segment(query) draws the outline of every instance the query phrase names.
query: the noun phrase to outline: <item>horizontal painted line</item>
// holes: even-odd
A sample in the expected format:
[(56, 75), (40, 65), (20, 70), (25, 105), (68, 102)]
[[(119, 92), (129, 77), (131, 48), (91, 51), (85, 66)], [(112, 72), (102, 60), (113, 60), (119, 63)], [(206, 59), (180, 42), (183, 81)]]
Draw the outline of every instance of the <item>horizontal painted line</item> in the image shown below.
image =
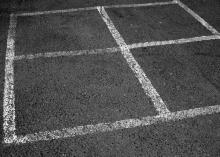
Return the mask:
[[(16, 16), (30, 16), (43, 15), (48, 14), (65, 13), (72, 12), (81, 11), (96, 10), (97, 6), (95, 6), (93, 7), (77, 8), (66, 9), (60, 10), (43, 11), (30, 12), (18, 13), (16, 13)], [(158, 2), (152, 3), (136, 4), (128, 4), (114, 5), (104, 6), (102, 7), (109, 8), (116, 8), (133, 7), (137, 7), (152, 6), (163, 5), (176, 4), (176, 3), (172, 1), (167, 1), (169, 2)]]
[[(120, 48), (118, 47), (111, 47), (113, 48), (99, 49), (84, 50), (68, 51), (49, 52), (41, 53), (15, 56), (14, 59), (15, 60), (31, 59), (40, 58), (58, 57), (63, 56), (71, 56), (86, 55), (99, 54), (110, 53), (114, 53), (120, 51)], [(178, 39), (174, 40), (160, 41), (156, 41), (140, 43), (136, 43), (129, 45), (127, 45), (129, 49), (132, 49), (144, 47), (158, 46), (176, 44), (182, 44), (196, 42), (203, 41), (220, 39), (220, 35), (212, 35), (210, 36), (204, 36), (189, 38)]]
[(165, 45), (178, 44), (182, 44), (196, 42), (202, 41), (213, 40), (220, 39), (220, 35), (213, 35), (209, 36), (201, 36), (199, 37), (185, 38), (173, 40), (161, 41), (143, 42), (145, 43), (136, 43), (129, 45), (128, 45), (130, 49), (132, 49), (144, 47), (159, 46)]
[(102, 6), (105, 8), (118, 8), (133, 7), (142, 7), (153, 6), (164, 5), (177, 4), (173, 1), (168, 1), (166, 2), (157, 2), (151, 3), (137, 4), (126, 4), (116, 5)]
[(14, 60), (30, 59), (43, 58), (56, 57), (67, 56), (71, 56), (88, 55), (97, 54), (112, 53), (120, 51), (120, 50), (119, 46), (118, 48), (116, 47), (112, 47), (114, 48), (98, 49), (84, 50), (68, 51), (49, 52), (43, 53), (32, 54), (24, 55), (15, 56)]
[(48, 131), (31, 134), (27, 134), (26, 136), (18, 136), (17, 140), (13, 142), (15, 143), (13, 144), (20, 144), (24, 143), (42, 141), (46, 141), (55, 139), (68, 138), (82, 135), (106, 132), (129, 128), (133, 128), (137, 127), (146, 126), (154, 124), (172, 121), (176, 121), (184, 119), (191, 118), (198, 116), (207, 115), (218, 113), (220, 113), (220, 105), (216, 105), (214, 106), (210, 106), (192, 109), (173, 112), (166, 114), (160, 114), (162, 115), (144, 117), (140, 119), (127, 119), (118, 121), (111, 123), (100, 123), (93, 125), (78, 126), (73, 128), (65, 128), (61, 130)]
[(84, 8), (74, 8), (68, 9), (58, 10), (44, 11), (28, 12), (20, 13), (16, 13), (16, 16), (32, 16), (41, 15), (52, 14), (63, 13), (74, 12), (79, 11), (83, 11), (96, 10), (96, 7), (88, 7)]

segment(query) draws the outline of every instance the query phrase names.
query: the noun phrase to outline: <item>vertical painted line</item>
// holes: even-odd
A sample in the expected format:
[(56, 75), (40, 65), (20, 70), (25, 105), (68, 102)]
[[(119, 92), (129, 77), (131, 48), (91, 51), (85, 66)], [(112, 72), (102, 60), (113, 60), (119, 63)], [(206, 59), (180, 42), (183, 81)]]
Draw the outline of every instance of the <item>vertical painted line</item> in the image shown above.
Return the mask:
[(215, 35), (220, 35), (220, 33), (213, 27), (209, 24), (201, 17), (192, 10), (186, 5), (184, 4), (179, 0), (174, 0), (175, 4), (176, 3), (187, 12), (192, 16), (205, 27)]
[(133, 56), (124, 40), (116, 28), (105, 10), (104, 7), (97, 7), (98, 10), (102, 18), (106, 24), (108, 28), (116, 42), (119, 46), (121, 50), (121, 52), (123, 56), (126, 60), (129, 65), (129, 66), (135, 74), (141, 84), (143, 89), (144, 89), (146, 95), (150, 97), (154, 105), (154, 106), (159, 113), (160, 114), (165, 114), (170, 113), (170, 112), (166, 106), (162, 99), (153, 86), (150, 80), (149, 80), (144, 72)]
[(3, 108), (3, 120), (4, 138), (4, 142), (7, 143), (11, 143), (17, 139), (17, 137), (15, 131), (16, 130), (15, 125), (15, 106), (14, 101), (15, 103), (14, 86), (14, 65), (15, 45), (15, 37), (16, 29), (17, 17), (13, 14), (11, 14), (10, 17), (10, 21), (8, 33), (7, 42), (6, 54), (5, 61), (5, 78), (4, 89)]

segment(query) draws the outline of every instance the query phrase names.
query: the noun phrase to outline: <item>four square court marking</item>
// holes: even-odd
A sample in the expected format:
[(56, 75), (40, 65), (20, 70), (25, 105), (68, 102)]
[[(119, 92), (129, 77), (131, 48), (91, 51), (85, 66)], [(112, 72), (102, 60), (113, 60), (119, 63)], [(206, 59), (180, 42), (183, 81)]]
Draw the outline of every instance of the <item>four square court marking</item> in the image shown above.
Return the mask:
[[(220, 39), (220, 35), (218, 31), (210, 25), (203, 19), (179, 0), (172, 0), (174, 1), (139, 4), (132, 4), (91, 7), (85, 8), (61, 10), (47, 11), (28, 13), (19, 13), (10, 15), (10, 21), (8, 33), (6, 54), (5, 63), (5, 79), (4, 90), (3, 113), (3, 118), (4, 139), (3, 143), (8, 144), (16, 144), (46, 140), (56, 139), (88, 134), (104, 132), (127, 128), (131, 128), (141, 126), (145, 126), (162, 122), (174, 121), (197, 116), (218, 113), (220, 112), (220, 105), (211, 106), (171, 112), (167, 109), (165, 104), (139, 65), (130, 52), (131, 49), (142, 47), (156, 46), (174, 44), (182, 44), (191, 42), (195, 42), (207, 40), (215, 40)], [(103, 53), (114, 53), (120, 51), (142, 86), (146, 94), (154, 101), (154, 105), (159, 113), (157, 116), (149, 116), (136, 119), (128, 119), (116, 121), (112, 123), (100, 123), (69, 128), (64, 128), (60, 130), (48, 131), (40, 132), (23, 136), (16, 135), (15, 112), (14, 78), (14, 62), (17, 60), (41, 58), (42, 57), (52, 57), (96, 54)], [(118, 45), (118, 47), (114, 47), (102, 49), (81, 50), (49, 52), (47, 52), (36, 54), (32, 54), (15, 56), (15, 42), (17, 18), (19, 16), (33, 16), (47, 14), (52, 14), (90, 10), (97, 10), (99, 11), (100, 15), (106, 24), (113, 37)], [(212, 35), (206, 36), (201, 36), (161, 41), (154, 41), (139, 43), (126, 44), (123, 38), (115, 27), (112, 21), (105, 10), (105, 8), (121, 8), (132, 7), (155, 6), (158, 5), (160, 6), (165, 5), (178, 5), (187, 12), (212, 33)]]

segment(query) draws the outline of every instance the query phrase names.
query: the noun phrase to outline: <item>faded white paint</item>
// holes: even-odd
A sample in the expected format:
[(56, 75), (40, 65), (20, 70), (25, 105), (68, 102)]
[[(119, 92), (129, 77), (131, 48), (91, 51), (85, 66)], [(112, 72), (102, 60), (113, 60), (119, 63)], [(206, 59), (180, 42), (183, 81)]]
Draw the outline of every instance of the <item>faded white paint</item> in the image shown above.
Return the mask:
[(8, 33), (7, 42), (6, 54), (5, 61), (5, 78), (4, 89), (3, 108), (3, 122), (4, 138), (4, 142), (7, 143), (12, 143), (15, 141), (17, 137), (15, 133), (16, 128), (15, 125), (15, 107), (14, 100), (15, 102), (14, 87), (14, 69), (13, 62), (14, 64), (15, 46), (15, 36), (17, 19), (15, 15), (11, 13), (10, 17), (10, 21)]
[(84, 11), (94, 10), (97, 8), (95, 7), (87, 7), (85, 8), (76, 8), (66, 9), (58, 10), (44, 11), (28, 12), (22, 13), (18, 13), (15, 15), (20, 16), (34, 16), (41, 15), (54, 14), (58, 14), (71, 12)]
[[(175, 0), (170, 2), (161, 2), (141, 4), (133, 4), (105, 6), (107, 8), (134, 7), (162, 5), (172, 4), (177, 3), (214, 34), (218, 35), (196, 37), (192, 38), (162, 41), (139, 43), (128, 45), (127, 46), (105, 11), (103, 7), (98, 7), (99, 11), (113, 36), (120, 47), (121, 48), (112, 48), (91, 50), (69, 51), (53, 52), (16, 56), (15, 58), (15, 32), (17, 20), (15, 16), (30, 16), (57, 13), (61, 13), (86, 10), (93, 10), (97, 8), (95, 7), (49, 11), (44, 11), (40, 12), (12, 14), (10, 16), (10, 23), (8, 33), (5, 66), (5, 79), (4, 90), (3, 113), (3, 117), (4, 143), (9, 144), (13, 143), (18, 144), (22, 143), (33, 142), (71, 137), (88, 134), (112, 131), (121, 129), (145, 126), (157, 123), (173, 121), (209, 114), (220, 113), (220, 105), (211, 106), (174, 112), (169, 112), (164, 103), (139, 65), (131, 54), (130, 49), (142, 47), (166, 45), (171, 44), (180, 44), (199, 41), (220, 39), (219, 32), (216, 30), (179, 0)], [(120, 51), (120, 50), (126, 60), (140, 82), (146, 94), (150, 96), (157, 110), (160, 114), (156, 116), (146, 117), (139, 119), (127, 119), (118, 121), (111, 123), (101, 123), (93, 125), (88, 125), (71, 128), (66, 128), (59, 130), (41, 132), (32, 134), (28, 134), (25, 136), (17, 136), (15, 132), (16, 131), (15, 122), (15, 107), (14, 100), (15, 102), (14, 87), (14, 60), (29, 59), (44, 57), (72, 56), (77, 55), (108, 53)]]
[[(66, 51), (49, 52), (33, 54), (15, 56), (14, 59), (14, 60), (31, 59), (39, 58), (56, 57), (65, 56), (69, 56), (88, 55), (96, 54), (113, 53), (121, 51), (119, 47), (111, 47), (113, 48), (99, 49), (84, 50)], [(220, 35), (211, 35), (209, 36), (204, 36), (188, 38), (184, 38), (180, 39), (163, 41), (156, 41), (140, 43), (136, 43), (128, 45), (127, 45), (129, 49), (133, 49), (137, 48), (146, 47), (158, 46), (176, 44), (182, 44), (195, 42), (211, 40), (215, 40), (220, 39)]]
[(114, 47), (113, 48), (99, 49), (83, 50), (67, 51), (63, 51), (51, 52), (41, 53), (33, 54), (23, 55), (15, 56), (15, 60), (29, 59), (42, 58), (56, 57), (67, 56), (71, 56), (88, 55), (97, 54), (112, 53), (120, 51), (120, 48)]
[[(65, 9), (59, 10), (43, 11), (30, 12), (22, 13), (18, 13), (15, 15), (20, 16), (31, 16), (42, 15), (51, 14), (64, 13), (80, 11), (96, 10), (97, 6), (95, 6), (93, 7), (77, 8)], [(139, 7), (150, 6), (165, 5), (174, 4), (176, 3), (172, 1), (168, 1), (166, 2), (158, 2), (152, 3), (136, 4), (128, 4), (114, 5), (104, 6), (102, 7), (109, 8), (116, 8), (133, 7)]]
[(214, 34), (220, 35), (218, 31), (213, 27), (209, 24), (202, 18), (187, 6), (184, 4), (179, 0), (174, 0), (175, 4), (176, 3), (181, 7), (192, 16), (205, 27)]
[(134, 7), (140, 7), (155, 6), (168, 5), (172, 4), (176, 4), (176, 3), (172, 1), (168, 1), (166, 2), (158, 2), (150, 3), (136, 4), (126, 4), (116, 5), (102, 6), (105, 8), (119, 8)]
[(137, 78), (141, 84), (143, 89), (144, 89), (145, 94), (150, 97), (154, 105), (154, 106), (159, 113), (160, 114), (165, 114), (170, 112), (166, 106), (162, 99), (156, 90), (153, 86), (151, 82), (147, 77), (143, 70), (142, 70), (140, 66), (135, 59), (130, 51), (130, 50), (118, 31), (115, 27), (113, 23), (103, 7), (97, 7), (98, 10), (102, 18), (106, 24), (108, 28), (116, 42), (119, 46), (121, 48), (121, 52), (124, 57), (126, 60), (129, 66), (134, 73)]
[(210, 106), (192, 109), (173, 112), (166, 114), (160, 114), (162, 115), (144, 117), (139, 119), (127, 119), (118, 121), (111, 123), (100, 123), (93, 125), (78, 126), (73, 128), (65, 128), (61, 130), (48, 131), (31, 134), (27, 134), (26, 136), (19, 136), (17, 140), (18, 141), (14, 141), (15, 144), (18, 144), (30, 142), (45, 141), (55, 139), (65, 138), (72, 137), (89, 134), (90, 134), (113, 131), (122, 129), (129, 128), (141, 127), (159, 123), (182, 120), (183, 119), (192, 118), (197, 116), (208, 115), (218, 113), (220, 113), (220, 105), (216, 105), (214, 106)]
[(136, 43), (129, 45), (128, 44), (129, 49), (132, 49), (144, 47), (159, 46), (165, 45), (178, 44), (182, 44), (196, 42), (202, 41), (213, 40), (220, 39), (220, 36), (218, 35), (213, 35), (209, 36), (201, 36), (199, 37), (185, 38), (173, 40), (161, 41), (143, 42), (145, 43)]

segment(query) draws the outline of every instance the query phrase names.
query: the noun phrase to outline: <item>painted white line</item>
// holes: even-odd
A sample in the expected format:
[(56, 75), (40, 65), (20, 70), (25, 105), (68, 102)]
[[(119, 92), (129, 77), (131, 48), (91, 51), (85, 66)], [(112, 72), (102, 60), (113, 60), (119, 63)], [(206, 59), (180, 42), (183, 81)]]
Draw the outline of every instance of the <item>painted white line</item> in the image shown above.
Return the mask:
[(42, 58), (56, 57), (65, 56), (71, 56), (88, 55), (97, 54), (112, 53), (120, 51), (120, 48), (114, 47), (113, 48), (99, 49), (84, 50), (68, 51), (49, 52), (43, 53), (31, 54), (25, 55), (15, 56), (15, 60), (29, 59)]
[(178, 39), (174, 40), (160, 41), (147, 42), (141, 43), (136, 43), (129, 45), (128, 46), (129, 49), (132, 49), (144, 47), (159, 46), (165, 45), (176, 44), (182, 44), (196, 42), (202, 41), (213, 40), (220, 39), (220, 35), (213, 35), (209, 36), (202, 36), (198, 37), (186, 38)]
[(7, 143), (11, 143), (16, 140), (17, 137), (15, 133), (16, 128), (15, 125), (15, 107), (14, 100), (15, 102), (14, 87), (14, 69), (13, 64), (14, 60), (15, 48), (15, 40), (16, 26), (17, 20), (15, 15), (11, 13), (10, 17), (10, 21), (8, 33), (7, 42), (6, 54), (5, 63), (5, 78), (4, 89), (3, 108), (3, 122), (4, 138), (4, 142)]
[[(80, 11), (96, 10), (97, 6), (93, 7), (77, 8), (67, 9), (59, 10), (43, 11), (31, 12), (21, 13), (17, 13), (16, 16), (32, 16), (48, 14), (63, 13), (73, 12)], [(116, 8), (133, 7), (138, 7), (151, 6), (164, 5), (175, 4), (175, 2), (171, 1), (167, 1), (169, 2), (158, 2), (152, 3), (136, 4), (128, 4), (114, 5), (104, 6), (102, 7), (109, 8)]]
[(144, 89), (146, 95), (150, 97), (154, 105), (154, 106), (159, 113), (160, 114), (165, 114), (170, 112), (163, 101), (160, 96), (156, 90), (153, 86), (150, 80), (149, 80), (144, 72), (133, 56), (125, 42), (118, 31), (115, 27), (113, 23), (103, 7), (97, 7), (98, 10), (102, 18), (106, 24), (108, 28), (116, 42), (119, 46), (121, 50), (122, 55), (123, 55), (132, 71), (133, 71), (135, 75), (138, 79), (141, 84), (143, 89)]
[(17, 140), (13, 143), (18, 144), (20, 144), (29, 142), (46, 141), (54, 139), (58, 139), (72, 137), (89, 134), (90, 134), (113, 131), (122, 129), (139, 127), (144, 126), (160, 123), (172, 121), (176, 121), (184, 119), (191, 118), (198, 116), (215, 114), (216, 113), (220, 113), (220, 105), (216, 105), (214, 106), (210, 106), (192, 109), (174, 112), (172, 112), (168, 114), (160, 114), (162, 115), (144, 117), (140, 119), (127, 119), (118, 121), (111, 123), (100, 123), (93, 125), (78, 126), (73, 128), (65, 128), (61, 130), (48, 131), (31, 134), (27, 134), (26, 136), (19, 136)]
[(177, 4), (173, 1), (169, 1), (165, 2), (158, 2), (150, 3), (136, 4), (126, 4), (116, 5), (102, 6), (105, 8), (119, 8), (134, 7), (142, 7), (153, 6), (168, 5), (173, 4)]
[(210, 25), (202, 18), (187, 6), (184, 4), (179, 0), (174, 0), (175, 4), (176, 3), (181, 7), (192, 16), (205, 27), (214, 34), (218, 35), (220, 34), (215, 28)]
[(43, 15), (50, 14), (65, 13), (71, 12), (84, 11), (94, 10), (97, 8), (95, 7), (87, 7), (83, 8), (73, 8), (69, 9), (57, 10), (45, 11), (29, 12), (21, 13), (17, 13), (16, 16), (30, 16)]
[[(15, 60), (31, 59), (42, 58), (56, 57), (65, 56), (70, 56), (87, 55), (100, 54), (109, 53), (113, 53), (121, 51), (119, 47), (111, 47), (113, 48), (99, 49), (83, 50), (67, 51), (49, 52), (33, 54), (23, 55), (15, 56), (14, 59)], [(158, 46), (174, 44), (182, 44), (195, 42), (211, 40), (215, 40), (220, 39), (220, 35), (213, 35), (209, 36), (204, 36), (188, 38), (184, 38), (180, 39), (163, 41), (156, 41), (140, 43), (136, 43), (129, 45), (127, 45), (129, 49), (132, 49), (144, 47)]]

